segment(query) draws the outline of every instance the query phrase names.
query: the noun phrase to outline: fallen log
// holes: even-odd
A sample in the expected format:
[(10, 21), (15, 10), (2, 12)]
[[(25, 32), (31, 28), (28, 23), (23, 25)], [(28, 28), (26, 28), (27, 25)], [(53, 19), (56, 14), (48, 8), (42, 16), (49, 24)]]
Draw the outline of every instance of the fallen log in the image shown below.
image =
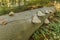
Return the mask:
[(48, 18), (51, 14), (52, 12), (52, 14), (56, 12), (54, 11), (56, 11), (54, 7), (43, 7), (45, 8), (40, 8), (32, 10), (22, 12), (14, 14), (13, 16), (9, 16), (8, 14), (6, 15), (0, 16), (0, 40), (28, 40), (33, 33), (43, 24), (44, 20)]

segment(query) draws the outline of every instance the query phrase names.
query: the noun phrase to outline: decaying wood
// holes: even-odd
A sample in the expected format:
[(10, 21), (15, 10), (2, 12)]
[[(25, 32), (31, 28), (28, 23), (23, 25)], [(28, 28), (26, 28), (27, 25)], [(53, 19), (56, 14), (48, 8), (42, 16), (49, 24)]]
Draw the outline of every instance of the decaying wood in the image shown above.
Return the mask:
[[(55, 13), (55, 8), (53, 7), (43, 7), (45, 8), (41, 8), (27, 11), (19, 13), (15, 13), (14, 16), (9, 16), (8, 14), (6, 15), (0, 16), (0, 20), (2, 17), (5, 21), (3, 22), (8, 24), (5, 25), (3, 23), (1, 24), (0, 25), (0, 40), (28, 40), (33, 33), (43, 24), (44, 20), (48, 18), (49, 17), (51, 13)], [(42, 16), (41, 17), (42, 13), (41, 15), (37, 13), (39, 12), (37, 11), (42, 11), (43, 14), (46, 14), (46, 15)], [(37, 20), (38, 18), (41, 22), (39, 24)], [(34, 15), (35, 16), (36, 13), (36, 19), (35, 19), (33, 20)], [(52, 12), (50, 11), (48, 10), (52, 10)], [(46, 13), (46, 11), (48, 12), (50, 13)], [(3, 21), (2, 19), (0, 22)], [(34, 22), (33, 24), (32, 19)], [(37, 15), (40, 15), (40, 16), (39, 16)], [(35, 23), (35, 21), (36, 21), (36, 22)]]

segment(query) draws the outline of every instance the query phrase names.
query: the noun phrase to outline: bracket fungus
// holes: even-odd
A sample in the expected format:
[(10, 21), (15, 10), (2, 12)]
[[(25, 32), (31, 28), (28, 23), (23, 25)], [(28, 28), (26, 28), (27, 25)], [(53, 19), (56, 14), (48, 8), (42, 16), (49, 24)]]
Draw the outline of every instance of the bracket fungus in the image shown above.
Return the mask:
[(47, 10), (51, 13), (53, 13), (53, 11), (51, 10)]
[(10, 12), (9, 15), (10, 16), (14, 16), (14, 12)]
[(47, 9), (46, 12), (47, 14), (50, 13)]
[(0, 24), (5, 25), (7, 24), (7, 21), (4, 19), (0, 19)]
[(32, 22), (35, 23), (41, 23), (41, 21), (36, 14), (35, 14), (32, 19)]
[(41, 16), (45, 16), (45, 15), (42, 11), (38, 11), (38, 14), (36, 15)]
[(45, 24), (49, 24), (50, 23), (48, 19), (45, 19), (44, 22)]

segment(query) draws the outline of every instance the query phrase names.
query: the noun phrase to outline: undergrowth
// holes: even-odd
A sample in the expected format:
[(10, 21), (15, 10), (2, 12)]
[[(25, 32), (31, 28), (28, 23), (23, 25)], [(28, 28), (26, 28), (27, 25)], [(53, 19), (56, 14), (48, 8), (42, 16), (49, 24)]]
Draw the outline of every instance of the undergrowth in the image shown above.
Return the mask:
[(30, 40), (60, 40), (60, 12), (56, 12), (58, 13), (55, 13), (55, 15), (51, 21), (50, 19), (50, 23), (46, 25), (47, 24), (43, 24), (33, 35)]

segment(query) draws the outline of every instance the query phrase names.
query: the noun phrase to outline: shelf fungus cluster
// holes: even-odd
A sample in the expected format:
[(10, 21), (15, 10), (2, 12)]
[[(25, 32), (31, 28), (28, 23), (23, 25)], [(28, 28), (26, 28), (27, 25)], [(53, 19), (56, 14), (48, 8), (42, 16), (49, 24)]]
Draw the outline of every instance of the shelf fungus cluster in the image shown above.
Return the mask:
[(38, 11), (37, 13), (33, 15), (33, 19), (32, 22), (35, 23), (41, 23), (41, 19), (39, 19), (39, 17), (43, 17), (47, 15), (45, 14), (41, 11)]
[[(50, 14), (50, 16), (48, 17), (50, 17), (54, 14), (55, 10), (54, 8), (48, 9), (50, 8), (42, 10), (46, 12), (45, 13), (40, 10), (41, 11), (37, 11), (37, 12), (34, 16), (33, 14), (33, 18), (32, 22), (35, 23), (41, 23), (41, 19), (38, 18), (40, 17), (44, 17), (48, 15), (46, 14)], [(50, 22), (48, 18), (44, 20), (45, 25), (46, 24), (49, 24)]]

